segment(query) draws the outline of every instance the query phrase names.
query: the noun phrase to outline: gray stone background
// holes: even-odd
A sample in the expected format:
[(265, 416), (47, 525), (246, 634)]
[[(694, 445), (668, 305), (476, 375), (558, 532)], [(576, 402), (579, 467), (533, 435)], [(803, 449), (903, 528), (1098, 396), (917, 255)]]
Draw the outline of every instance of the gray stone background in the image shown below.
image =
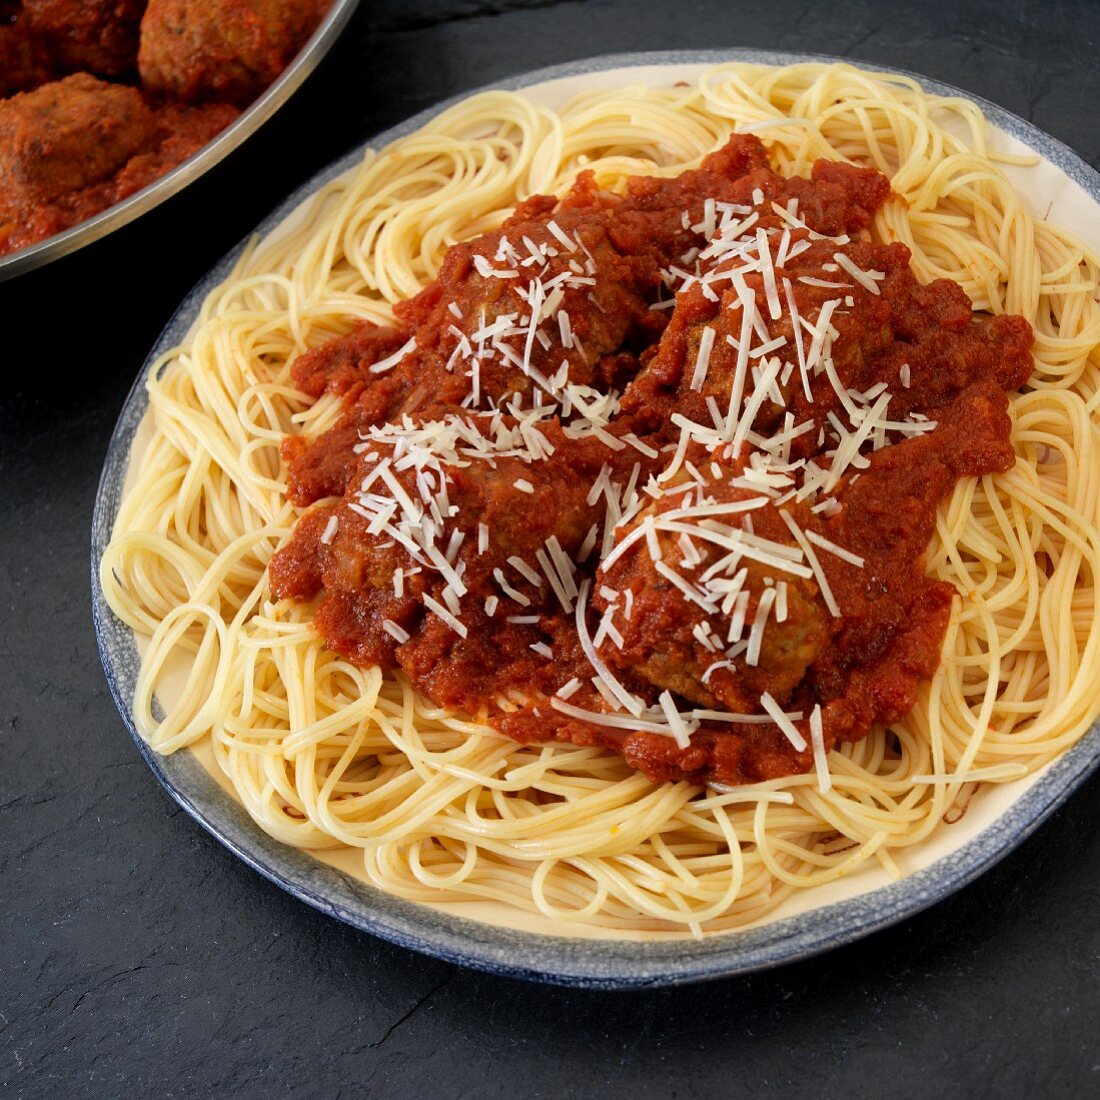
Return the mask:
[(98, 474), (113, 422), (145, 354), (189, 287), (285, 194), (351, 145), (446, 96), (535, 67), (606, 52), (741, 46), (824, 52), (909, 68), (980, 94), (1031, 120), (1100, 167), (1100, 6), (1089, 2), (969, 2), (576, 0), (363, 0), (351, 26), (317, 74), (261, 134), (184, 194), (89, 250), (0, 288), (0, 601), (5, 626), (0, 654), (0, 1093), (13, 1096), (244, 1095), (507, 1097), (916, 1096), (1100, 1096), (1100, 780), (1094, 778), (1041, 831), (975, 885), (903, 925), (816, 960), (703, 986), (634, 994), (588, 993), (523, 984), (457, 969), (354, 932), (290, 898), (241, 864), (181, 812), (147, 772), (110, 701), (92, 634), (87, 564), (88, 531)]

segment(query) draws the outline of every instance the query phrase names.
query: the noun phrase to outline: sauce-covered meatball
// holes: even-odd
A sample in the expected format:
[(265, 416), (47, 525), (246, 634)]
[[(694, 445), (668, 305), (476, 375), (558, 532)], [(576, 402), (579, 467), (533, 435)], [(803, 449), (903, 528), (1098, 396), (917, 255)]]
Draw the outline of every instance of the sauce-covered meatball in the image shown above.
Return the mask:
[(57, 77), (52, 48), (46, 40), (31, 29), (19, 4), (0, 4), (0, 99), (19, 92), (28, 91)]
[(142, 189), (198, 150), (236, 117), (236, 107), (218, 103), (194, 105), (152, 103), (133, 87), (107, 83), (87, 74), (77, 74), (0, 102), (0, 255), (27, 246), (69, 228)]
[(192, 101), (210, 98), (223, 99), (243, 106), (258, 96), (284, 69), (316, 25), (325, 6), (316, 0), (152, 0), (142, 21), (139, 66), (145, 88)]
[(111, 176), (151, 140), (157, 129), (156, 116), (136, 89), (106, 83), (82, 72), (0, 102), (0, 204), (16, 202), (48, 202)]
[[(743, 539), (749, 555), (757, 544), (775, 552), (796, 547), (777, 506), (750, 489), (730, 486), (730, 479), (743, 471), (747, 462), (720, 460), (697, 447), (692, 454), (702, 472), (698, 492), (712, 502), (704, 518), (685, 522), (691, 496), (678, 491), (691, 481), (685, 474), (666, 483), (668, 491), (622, 528), (622, 539), (650, 523), (662, 522), (608, 570), (601, 570), (593, 604), (602, 612), (628, 598), (631, 616), (619, 615), (617, 644), (604, 643), (603, 657), (611, 667), (640, 676), (659, 689), (667, 689), (697, 705), (750, 713), (765, 690), (785, 704), (831, 638), (832, 628), (815, 583), (803, 566), (791, 574), (729, 549)], [(738, 660), (721, 659), (730, 643), (739, 643)], [(804, 525), (809, 510), (787, 506)]]
[(25, 16), (30, 28), (49, 39), (50, 46), (62, 69), (66, 71), (82, 70), (103, 76), (117, 77), (133, 71), (136, 66), (140, 24), (146, 4), (144, 0), (24, 0)]

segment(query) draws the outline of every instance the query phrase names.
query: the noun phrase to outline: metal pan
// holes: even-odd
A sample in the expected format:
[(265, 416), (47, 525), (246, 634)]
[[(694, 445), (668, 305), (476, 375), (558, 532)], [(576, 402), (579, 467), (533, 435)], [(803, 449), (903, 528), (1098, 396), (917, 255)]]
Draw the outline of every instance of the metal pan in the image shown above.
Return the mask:
[(334, 0), (330, 9), (311, 37), (291, 63), (257, 100), (250, 105), (234, 122), (196, 153), (150, 185), (94, 216), (60, 233), (0, 258), (0, 282), (39, 267), (90, 244), (152, 209), (183, 189), (227, 156), (263, 125), (293, 94), (333, 45), (357, 6), (358, 0)]

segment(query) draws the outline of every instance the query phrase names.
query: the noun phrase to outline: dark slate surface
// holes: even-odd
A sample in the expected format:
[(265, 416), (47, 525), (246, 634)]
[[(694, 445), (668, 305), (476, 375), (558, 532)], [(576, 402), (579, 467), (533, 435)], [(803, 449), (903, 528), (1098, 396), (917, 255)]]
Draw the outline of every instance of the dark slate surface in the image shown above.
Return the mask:
[(1045, 4), (770, 0), (765, 4), (639, 0), (491, 2), (364, 0), (350, 31), (292, 104), (256, 139), (183, 195), (88, 251), (0, 288), (0, 407), (6, 429), (0, 448), (0, 577), (5, 628), (0, 647), (0, 726), (6, 751), (0, 773), (0, 1093), (18, 1096), (273, 1094), (412, 1096), (714, 1096), (781, 1092), (789, 1096), (1098, 1095), (1100, 1081), (1100, 779), (1094, 779), (1036, 836), (973, 887), (904, 925), (814, 961), (706, 986), (641, 994), (593, 994), (531, 986), (459, 970), (355, 933), (296, 902), (244, 867), (182, 814), (148, 774), (111, 704), (98, 662), (90, 619), (86, 556), (94, 487), (113, 421), (145, 353), (189, 286), (285, 193), (356, 141), (443, 97), (528, 68), (610, 51), (739, 45), (830, 52), (913, 69), (971, 90), (1027, 117), (1100, 166), (1100, 9), (1088, 0)]

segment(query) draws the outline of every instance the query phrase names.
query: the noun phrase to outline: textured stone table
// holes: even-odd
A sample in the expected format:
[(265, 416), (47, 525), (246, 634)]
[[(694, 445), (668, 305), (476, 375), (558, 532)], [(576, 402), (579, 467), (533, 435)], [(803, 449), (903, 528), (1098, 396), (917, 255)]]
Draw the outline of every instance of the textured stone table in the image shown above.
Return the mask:
[(737, 2), (634, 0), (492, 2), (488, 0), (364, 0), (349, 31), (299, 95), (262, 133), (205, 179), (145, 219), (67, 261), (0, 287), (3, 440), (0, 444), (0, 573), (4, 629), (0, 658), (0, 1089), (6, 1095), (275, 1095), (284, 1089), (312, 1095), (701, 1097), (779, 1092), (792, 1096), (1098, 1095), (1100, 1086), (1100, 778), (1095, 778), (1035, 836), (980, 881), (916, 919), (820, 959), (709, 986), (636, 994), (590, 994), (528, 985), (467, 972), (361, 935), (300, 904), (246, 868), (184, 815), (148, 774), (112, 705), (96, 654), (89, 610), (87, 536), (99, 468), (115, 417), (145, 353), (189, 286), (291, 188), (360, 139), (446, 96), (522, 70), (602, 52), (739, 45), (826, 52), (913, 69), (981, 94), (1026, 117), (1100, 165), (1100, 7), (1086, 1), (880, 4), (867, 0)]

